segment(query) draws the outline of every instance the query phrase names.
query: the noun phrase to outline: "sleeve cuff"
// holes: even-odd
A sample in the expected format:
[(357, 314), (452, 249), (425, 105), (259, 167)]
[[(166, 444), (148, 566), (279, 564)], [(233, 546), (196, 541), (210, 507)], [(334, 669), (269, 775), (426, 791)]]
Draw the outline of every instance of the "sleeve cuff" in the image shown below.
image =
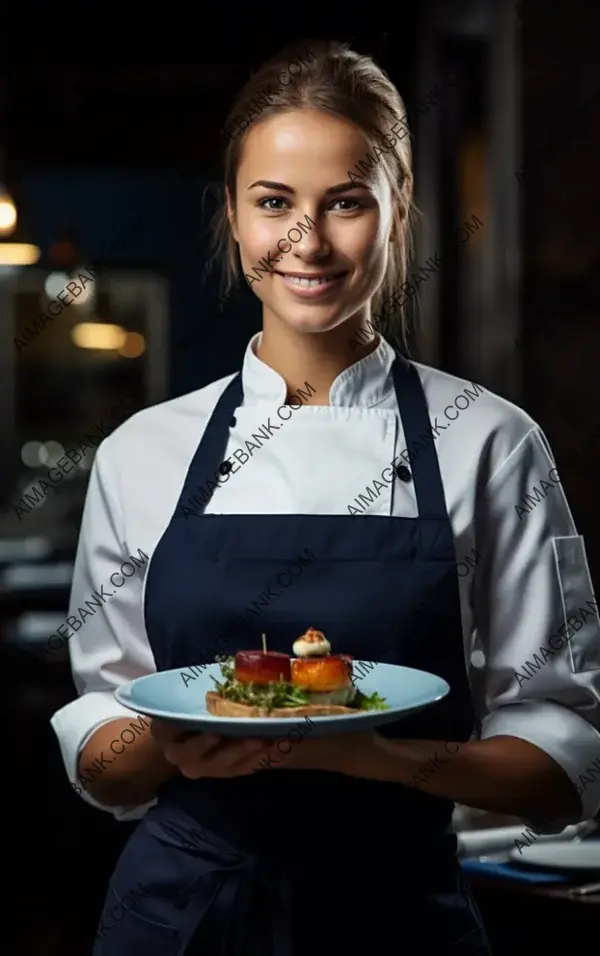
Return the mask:
[(482, 720), (481, 739), (504, 735), (516, 736), (540, 748), (562, 767), (577, 789), (581, 803), (581, 815), (574, 819), (530, 820), (524, 821), (538, 832), (559, 833), (568, 825), (588, 820), (595, 816), (600, 810), (600, 733), (582, 717), (570, 710), (550, 701), (536, 701), (501, 706)]
[(50, 722), (57, 737), (68, 779), (75, 792), (79, 789), (81, 798), (87, 803), (96, 808), (112, 814), (119, 821), (137, 820), (144, 816), (148, 809), (155, 804), (156, 800), (137, 807), (117, 807), (104, 805), (93, 799), (79, 782), (77, 771), (78, 758), (84, 745), (99, 726), (112, 720), (134, 716), (132, 711), (122, 705), (116, 700), (112, 691), (101, 691), (85, 694), (67, 704), (53, 715)]

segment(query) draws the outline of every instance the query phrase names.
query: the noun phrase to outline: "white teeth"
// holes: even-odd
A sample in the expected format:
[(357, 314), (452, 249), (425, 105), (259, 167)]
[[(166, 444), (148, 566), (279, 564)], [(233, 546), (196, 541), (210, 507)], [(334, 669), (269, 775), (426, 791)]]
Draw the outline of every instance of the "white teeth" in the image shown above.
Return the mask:
[(308, 279), (301, 277), (297, 277), (286, 275), (286, 278), (294, 284), (306, 288), (314, 287), (325, 283), (331, 281), (331, 277), (322, 276), (322, 277)]

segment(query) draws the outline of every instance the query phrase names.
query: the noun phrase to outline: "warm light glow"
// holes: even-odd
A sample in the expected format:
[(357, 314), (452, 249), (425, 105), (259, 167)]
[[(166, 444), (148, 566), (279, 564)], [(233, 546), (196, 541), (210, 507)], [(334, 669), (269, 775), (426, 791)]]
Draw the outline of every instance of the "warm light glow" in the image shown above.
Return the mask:
[(76, 325), (71, 332), (71, 336), (75, 345), (80, 348), (119, 351), (125, 345), (127, 338), (127, 333), (122, 327), (113, 324), (92, 322), (84, 322)]
[(87, 285), (83, 286), (82, 282), (77, 280), (77, 274), (75, 274), (74, 280), (77, 284), (77, 289), (78, 295), (74, 295), (69, 304), (77, 308), (84, 309), (84, 307), (88, 307), (88, 311), (94, 305), (95, 288), (95, 284), (93, 281), (89, 281)]
[(5, 193), (0, 193), (0, 234), (7, 235), (14, 231), (17, 221), (17, 212), (15, 204), (9, 195)]
[(145, 339), (140, 333), (134, 332), (129, 332), (127, 336), (125, 343), (119, 350), (119, 354), (125, 358), (138, 358), (145, 352), (146, 346)]
[(22, 243), (0, 243), (0, 266), (23, 266), (36, 264), (42, 255), (40, 249), (34, 245)]

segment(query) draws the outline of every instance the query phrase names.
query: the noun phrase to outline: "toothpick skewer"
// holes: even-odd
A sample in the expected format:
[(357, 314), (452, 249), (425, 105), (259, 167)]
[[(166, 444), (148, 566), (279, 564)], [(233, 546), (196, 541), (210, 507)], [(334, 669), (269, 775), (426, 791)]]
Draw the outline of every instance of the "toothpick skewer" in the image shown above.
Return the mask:
[(267, 654), (266, 635), (264, 632), (261, 636), (262, 640), (263, 652)]

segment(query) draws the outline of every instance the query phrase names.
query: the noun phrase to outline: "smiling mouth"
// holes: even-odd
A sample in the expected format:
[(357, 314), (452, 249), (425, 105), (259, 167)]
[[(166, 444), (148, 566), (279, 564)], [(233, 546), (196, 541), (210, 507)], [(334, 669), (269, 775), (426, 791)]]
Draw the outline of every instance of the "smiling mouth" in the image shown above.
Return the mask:
[(298, 276), (281, 272), (277, 272), (275, 273), (285, 278), (293, 284), (301, 288), (312, 288), (329, 283), (344, 276), (347, 273), (343, 272), (333, 274), (310, 277)]

